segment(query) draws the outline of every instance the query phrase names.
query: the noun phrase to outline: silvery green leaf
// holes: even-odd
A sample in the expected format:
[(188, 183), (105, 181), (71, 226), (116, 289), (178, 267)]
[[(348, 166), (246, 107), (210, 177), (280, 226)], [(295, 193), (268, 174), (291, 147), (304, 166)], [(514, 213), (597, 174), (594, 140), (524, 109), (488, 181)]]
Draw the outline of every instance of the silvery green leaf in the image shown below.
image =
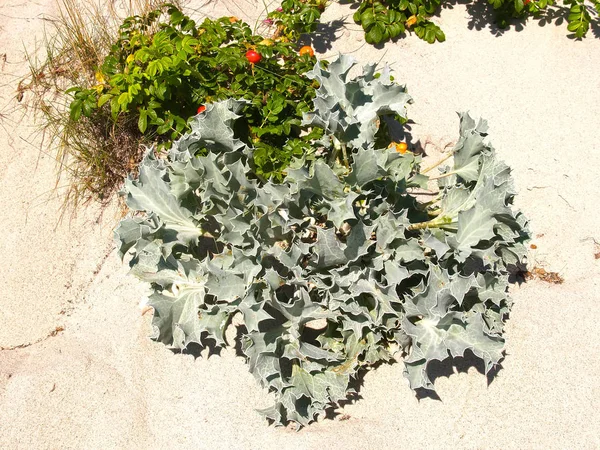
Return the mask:
[(490, 273), (477, 274), (477, 280), (479, 287), (477, 294), (480, 300), (483, 302), (490, 300), (495, 304), (499, 306), (507, 299), (508, 281), (508, 275), (496, 276)]
[(371, 239), (371, 233), (373, 232), (374, 226), (367, 226), (361, 221), (353, 226), (347, 239), (345, 248), (343, 250), (345, 258), (349, 264), (356, 261), (360, 258), (368, 253), (368, 249), (376, 242)]
[(345, 245), (337, 239), (335, 229), (325, 229), (317, 228), (317, 238), (315, 246), (315, 253), (317, 256), (316, 267), (321, 268), (328, 268), (347, 263), (348, 260), (344, 252)]
[(349, 192), (345, 198), (333, 199), (330, 204), (331, 208), (328, 214), (328, 219), (333, 222), (334, 226), (337, 228), (341, 227), (345, 221), (356, 219), (356, 216), (354, 212), (354, 203), (358, 197), (358, 194), (354, 192)]
[(220, 308), (215, 304), (207, 309), (201, 309), (198, 314), (199, 329), (203, 332), (208, 332), (208, 337), (214, 339), (217, 345), (220, 346), (225, 345), (225, 331), (226, 325), (229, 319), (229, 315), (227, 311)]
[(403, 322), (403, 328), (412, 340), (412, 346), (409, 355), (405, 361), (408, 363), (415, 363), (422, 360), (428, 361), (435, 360), (442, 361), (449, 356), (447, 347), (445, 340), (447, 333), (446, 328), (451, 325), (454, 313), (446, 315), (442, 318), (436, 317), (423, 317), (414, 324), (410, 321), (405, 319)]
[(477, 179), (479, 174), (480, 154), (486, 148), (483, 141), (485, 134), (480, 131), (488, 126), (483, 124), (475, 125), (475, 123), (468, 113), (458, 114), (461, 118), (461, 138), (454, 148), (454, 166), (452, 171), (466, 181), (473, 181)]
[(384, 167), (387, 174), (390, 179), (398, 183), (404, 183), (408, 186), (410, 185), (427, 189), (428, 178), (424, 175), (416, 173), (411, 178), (409, 177), (420, 160), (420, 158), (411, 153), (400, 154), (391, 148), (379, 150), (380, 154), (379, 164)]
[(152, 234), (156, 233), (161, 226), (161, 224), (154, 214), (153, 214), (145, 218), (137, 217), (133, 217), (122, 220), (115, 230), (114, 235), (115, 241), (118, 247), (119, 256), (123, 259), (127, 252), (138, 243), (140, 239), (148, 240)]
[(423, 359), (413, 363), (409, 363), (405, 362), (404, 376), (408, 379), (410, 387), (414, 390), (422, 388), (430, 390), (434, 390), (434, 386), (428, 376), (426, 369), (426, 360)]
[(211, 198), (220, 199), (224, 197), (228, 200), (230, 200), (234, 193), (229, 189), (227, 179), (223, 172), (223, 168), (218, 156), (210, 152), (207, 156), (197, 157), (198, 160), (204, 172), (202, 180), (202, 187), (204, 188), (203, 199), (206, 200)]
[(277, 260), (287, 268), (290, 269), (298, 265), (303, 256), (307, 254), (307, 251), (303, 250), (301, 246), (295, 243), (286, 250), (277, 245), (275, 245), (269, 249), (266, 253), (273, 255)]
[(385, 276), (388, 284), (391, 285), (396, 284), (400, 284), (402, 281), (410, 276), (409, 271), (403, 266), (394, 261), (387, 261), (384, 263), (385, 271)]
[(373, 76), (374, 66), (368, 66), (363, 69), (363, 74), (352, 80), (347, 79), (349, 72), (356, 63), (352, 57), (345, 55), (340, 55), (338, 59), (330, 63), (326, 69), (318, 62), (313, 69), (305, 74), (308, 78), (317, 80), (320, 85), (314, 101), (315, 110), (304, 115), (303, 124), (324, 128), (327, 133), (332, 134), (341, 142), (350, 144), (352, 148), (368, 147), (374, 140), (375, 135), (379, 127), (379, 116), (397, 114), (406, 119), (406, 105), (412, 100), (403, 87), (391, 82), (387, 70), (379, 79)]
[(299, 352), (303, 357), (315, 360), (322, 360), (331, 362), (334, 361), (338, 361), (341, 357), (329, 351), (321, 349), (321, 348), (306, 342), (301, 342), (299, 348)]
[(426, 284), (420, 284), (415, 289), (415, 295), (413, 297), (406, 300), (403, 306), (407, 317), (413, 317), (418, 316), (425, 317), (434, 316), (438, 319), (444, 316), (456, 299), (451, 295), (451, 281), (447, 271), (435, 265), (431, 265), (429, 269), (429, 273)]
[(409, 222), (406, 216), (406, 212), (405, 212), (397, 218), (392, 212), (389, 212), (383, 216), (376, 219), (375, 223), (377, 227), (376, 230), (376, 240), (379, 253), (380, 252), (384, 252), (389, 246), (393, 242), (397, 239), (403, 239), (405, 236), (405, 229)]
[(458, 227), (456, 235), (456, 239), (459, 245), (464, 249), (476, 246), (480, 241), (492, 238), (494, 235), (493, 229), (494, 223), (492, 212), (478, 207), (474, 207), (469, 210), (459, 213), (458, 220)]
[(416, 260), (425, 260), (424, 252), (423, 248), (419, 245), (417, 240), (413, 238), (408, 240), (401, 240), (395, 247), (395, 258), (400, 261), (404, 262), (408, 262)]
[[(195, 116), (190, 123), (191, 133), (184, 136), (175, 142), (170, 152), (172, 158), (176, 160), (180, 153), (185, 151), (192, 156), (198, 148), (207, 148), (213, 151), (220, 152), (232, 152), (241, 149), (245, 145), (239, 140), (234, 137), (233, 124), (237, 118), (246, 101), (242, 99), (240, 100), (228, 99), (228, 100), (211, 103), (206, 105), (206, 109), (203, 114)], [(189, 150), (191, 145), (192, 151)]]
[(347, 183), (361, 187), (368, 183), (381, 177), (386, 174), (386, 171), (381, 168), (378, 163), (378, 154), (372, 149), (365, 149), (359, 148), (353, 156), (353, 161), (350, 173), (347, 178)]
[(398, 307), (400, 304), (400, 300), (396, 292), (395, 286), (389, 286), (385, 287), (379, 286), (376, 282), (363, 279), (361, 279), (356, 285), (351, 288), (351, 292), (355, 296), (362, 294), (367, 294), (376, 301), (377, 320), (381, 320), (384, 314), (399, 315), (394, 306), (395, 303)]
[(472, 274), (466, 277), (459, 274), (456, 274), (451, 277), (450, 284), (450, 291), (453, 296), (457, 301), (459, 305), (462, 305), (463, 300), (466, 294), (474, 287), (479, 288), (475, 275)]
[(269, 354), (257, 354), (256, 358), (249, 361), (249, 370), (263, 387), (272, 388), (280, 391), (285, 387), (281, 377), (281, 373), (280, 358)]
[[(471, 257), (473, 257), (481, 261), (481, 265), (489, 267), (494, 268), (501, 259), (498, 254), (498, 250), (500, 246), (498, 242), (493, 242), (489, 247), (472, 249), (470, 253)], [(468, 261), (464, 262), (467, 266)]]
[(452, 356), (463, 356), (466, 349), (471, 350), (475, 355), (484, 360), (486, 373), (503, 358), (502, 352), (504, 345), (504, 341), (501, 337), (489, 335), (484, 329), (484, 322), (481, 314), (474, 314), (468, 318), (465, 324), (453, 323), (448, 329), (448, 335), (446, 339), (447, 345)]
[(304, 169), (289, 170), (285, 181), (292, 183), (297, 183), (299, 191), (307, 191), (321, 196), (330, 199), (340, 198), (344, 196), (344, 185), (328, 165), (322, 160), (317, 160), (313, 167), (313, 175), (309, 174), (308, 170)]
[(171, 166), (171, 171), (169, 177), (170, 181), (171, 191), (177, 198), (182, 198), (201, 185), (204, 179), (204, 171), (203, 166), (198, 158), (190, 158), (189, 160), (183, 161), (174, 161)]
[(166, 171), (162, 164), (158, 163), (150, 150), (140, 165), (140, 172), (137, 180), (130, 177), (126, 180), (124, 190), (127, 195), (126, 200), (127, 204), (132, 210), (139, 211), (151, 212), (157, 215), (165, 225), (166, 228), (173, 230), (181, 241), (186, 245), (196, 242), (202, 232), (199, 226), (193, 221), (191, 211), (181, 207), (177, 198), (171, 193), (169, 184), (164, 178)]
[(206, 265), (208, 278), (206, 282), (206, 287), (210, 293), (216, 297), (220, 301), (233, 301), (234, 299), (243, 297), (246, 291), (247, 284), (244, 280), (243, 276), (230, 270), (225, 270), (221, 269), (210, 261), (206, 261)]
[(446, 241), (446, 237), (442, 230), (431, 229), (433, 230), (428, 230), (424, 233), (423, 242), (424, 245), (432, 249), (436, 254), (438, 258), (442, 258), (450, 249), (450, 247)]
[(205, 289), (202, 284), (186, 286), (175, 293), (171, 292), (155, 293), (149, 297), (149, 306), (154, 307), (153, 325), (158, 329), (157, 339), (167, 345), (177, 348), (184, 348), (191, 342), (202, 343), (201, 336), (204, 331), (221, 346), (224, 342), (223, 337), (225, 324), (228, 318), (228, 313), (216, 307), (207, 310), (200, 307), (204, 304)]
[(277, 326), (263, 332), (249, 332), (246, 336), (247, 338), (243, 346), (244, 353), (251, 359), (256, 358), (261, 354), (277, 354), (282, 343), (288, 331), (287, 327), (281, 326)]
[(312, 375), (307, 372), (298, 366), (294, 366), (291, 381), (293, 388), (294, 395), (298, 398), (303, 395), (320, 403), (327, 404), (329, 399), (328, 392), (328, 379), (322, 374), (318, 374)]

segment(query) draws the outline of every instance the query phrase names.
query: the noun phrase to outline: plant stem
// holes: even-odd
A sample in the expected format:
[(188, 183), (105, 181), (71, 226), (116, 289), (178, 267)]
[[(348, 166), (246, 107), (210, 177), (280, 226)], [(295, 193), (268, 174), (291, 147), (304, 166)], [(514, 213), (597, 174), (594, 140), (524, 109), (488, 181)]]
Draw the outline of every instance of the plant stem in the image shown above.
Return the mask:
[(339, 151), (341, 148), (341, 144), (339, 140), (334, 136), (331, 136), (334, 149), (333, 150), (330, 157), (330, 164), (332, 164), (336, 161)]
[(407, 227), (408, 231), (421, 230), (431, 228), (441, 228), (446, 225), (452, 223), (452, 218), (445, 216), (439, 216), (438, 216), (428, 221), (418, 223), (414, 223)]
[(441, 164), (449, 159), (453, 156), (453, 152), (450, 152), (450, 153), (432, 166), (420, 172), (423, 174), (426, 173), (433, 169), (437, 167)]
[(455, 171), (451, 171), (434, 177), (429, 177), (429, 180), (436, 180), (447, 177), (453, 175), (457, 174), (456, 173)]
[(347, 150), (346, 145), (345, 143), (341, 143), (342, 154), (346, 168), (349, 168), (349, 163), (347, 155)]

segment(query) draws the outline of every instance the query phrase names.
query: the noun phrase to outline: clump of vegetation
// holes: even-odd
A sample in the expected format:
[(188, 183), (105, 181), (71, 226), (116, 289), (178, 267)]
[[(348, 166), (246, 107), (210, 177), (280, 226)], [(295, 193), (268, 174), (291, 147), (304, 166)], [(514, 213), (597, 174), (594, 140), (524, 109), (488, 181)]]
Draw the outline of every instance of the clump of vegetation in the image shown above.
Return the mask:
[[(472, 352), (490, 371), (503, 357), (503, 328), (512, 304), (507, 294), (509, 272), (516, 270), (526, 256), (524, 242), (528, 240), (527, 219), (511, 207), (515, 193), (510, 171), (486, 140), (487, 124), (466, 114), (460, 114), (460, 137), (447, 162), (440, 162), (438, 174), (421, 167), (421, 158), (394, 141), (391, 131), (403, 126), (394, 117), (405, 117), (410, 98), (404, 89), (392, 82), (387, 71), (376, 75), (374, 66), (367, 66), (362, 76), (350, 80), (347, 75), (355, 63), (350, 57), (342, 56), (327, 67), (317, 63), (307, 76), (320, 84), (312, 111), (304, 115), (305, 132), (320, 129), (323, 137), (311, 141), (312, 153), (293, 162), (281, 184), (265, 180), (254, 171), (252, 162), (256, 148), (235, 137), (236, 121), (244, 118), (248, 100), (227, 100), (208, 105), (205, 113), (192, 119), (191, 132), (175, 142), (164, 160), (149, 150), (140, 167), (139, 177), (129, 176), (123, 192), (133, 215), (121, 222), (115, 234), (121, 256), (131, 253), (131, 272), (152, 286), (149, 304), (154, 310), (155, 339), (181, 350), (191, 343), (225, 345), (225, 331), (233, 315), (241, 313), (245, 326), (240, 342), (251, 371), (260, 384), (275, 394), (275, 404), (261, 413), (278, 425), (293, 422), (304, 426), (352, 393), (350, 382), (360, 370), (390, 359), (395, 352), (405, 353), (405, 374), (412, 388), (434, 389), (427, 372), (428, 364)], [(417, 194), (430, 189), (427, 202)]]
[[(444, 4), (442, 0), (349, 0), (358, 5), (353, 17), (354, 21), (364, 29), (366, 42), (372, 44), (380, 44), (399, 37), (406, 33), (413, 32), (420, 38), (430, 43), (445, 41), (445, 34), (438, 25), (431, 21), (431, 17), (438, 13)], [(512, 19), (525, 19), (529, 17), (537, 19), (551, 19), (566, 8), (567, 28), (575, 38), (583, 38), (588, 33), (591, 23), (598, 20), (600, 12), (600, 0), (563, 0), (563, 6), (554, 0), (487, 0), (494, 11), (494, 21), (500, 28), (508, 28)], [(323, 0), (285, 0), (280, 8), (269, 15), (277, 22), (279, 34), (296, 36), (301, 32), (313, 32), (327, 2)]]
[[(253, 163), (259, 176), (282, 180), (282, 172), (293, 156), (301, 156), (307, 139), (300, 137), (300, 124), (303, 113), (308, 111), (314, 94), (312, 83), (302, 75), (315, 63), (312, 55), (299, 55), (295, 44), (279, 42), (253, 34), (248, 24), (229, 16), (215, 20), (206, 19), (198, 25), (173, 5), (166, 5), (142, 17), (131, 17), (122, 25), (119, 38), (99, 69), (98, 77), (103, 81), (91, 89), (73, 88), (74, 100), (71, 104), (71, 118), (76, 121), (83, 116), (90, 118), (99, 112), (102, 116), (109, 112), (115, 123), (122, 117), (136, 119), (140, 133), (152, 135), (159, 143), (159, 148), (166, 146), (189, 130), (190, 120), (209, 103), (230, 98), (246, 98), (250, 103), (236, 129), (242, 142), (251, 143), (258, 149)], [(157, 30), (151, 34), (145, 32), (152, 25)]]
[[(66, 91), (73, 86), (91, 88), (98, 84), (97, 72), (118, 36), (124, 16), (145, 14), (159, 7), (162, 2), (155, 0), (146, 1), (134, 0), (129, 2), (124, 10), (116, 10), (112, 2), (101, 8), (99, 4), (83, 3), (73, 0), (58, 0), (58, 17), (51, 18), (40, 48), (27, 55), (31, 73), (19, 83), (18, 98), (35, 111), (43, 138), (42, 145), (56, 152), (59, 177), (69, 177), (64, 204), (74, 204), (91, 199), (108, 199), (111, 192), (122, 183), (122, 178), (134, 168), (142, 153), (140, 144), (149, 143), (136, 129), (135, 122), (124, 118), (116, 122), (110, 121), (110, 114), (98, 114), (75, 122), (70, 116), (70, 105), (73, 99)], [(154, 33), (154, 29), (147, 29), (148, 34)]]
[(152, 3), (153, 9), (145, 8), (142, 13), (128, 17), (115, 30), (114, 23), (93, 22), (104, 13), (94, 9), (89, 23), (85, 13), (74, 8), (73, 0), (63, 0), (66, 10), (56, 25), (53, 40), (46, 42), (48, 53), (45, 62), (32, 65), (31, 81), (21, 89), (29, 88), (35, 92), (34, 104), (43, 114), (43, 127), (50, 144), (58, 144), (61, 169), (70, 173), (74, 182), (67, 199), (107, 198), (141, 159), (143, 147), (156, 144), (163, 149), (189, 130), (190, 121), (210, 103), (228, 98), (245, 98), (250, 102), (236, 128), (240, 140), (256, 147), (252, 163), (258, 176), (281, 181), (285, 168), (292, 158), (301, 156), (306, 149), (308, 140), (317, 136), (300, 136), (300, 124), (303, 113), (309, 110), (316, 84), (301, 75), (314, 65), (314, 53), (299, 54), (295, 44), (269, 39), (253, 34), (249, 25), (233, 17), (205, 20), (198, 24), (182, 13), (177, 5)]
[(293, 41), (297, 40), (301, 34), (314, 32), (316, 29), (316, 25), (326, 7), (327, 0), (284, 0), (277, 9), (269, 13), (265, 22), (273, 25), (277, 28), (273, 36), (277, 38), (282, 38)]

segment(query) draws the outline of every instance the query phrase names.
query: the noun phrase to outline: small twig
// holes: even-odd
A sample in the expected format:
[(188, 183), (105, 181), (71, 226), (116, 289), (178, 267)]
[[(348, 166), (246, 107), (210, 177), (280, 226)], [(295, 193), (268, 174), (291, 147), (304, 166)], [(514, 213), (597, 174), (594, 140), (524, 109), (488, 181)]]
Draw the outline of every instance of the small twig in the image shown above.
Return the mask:
[(412, 191), (408, 191), (409, 194), (414, 195), (436, 195), (440, 194), (440, 191), (414, 191), (410, 190)]
[(9, 350), (14, 350), (28, 347), (39, 343), (51, 337), (57, 336), (60, 332), (64, 331), (64, 327), (62, 326), (57, 326), (55, 329), (50, 332), (47, 336), (40, 338), (35, 341), (30, 343), (20, 344), (15, 346), (3, 347), (0, 346), (0, 351)]
[(571, 205), (569, 201), (568, 201), (559, 193), (556, 194), (574, 211), (576, 211), (576, 209)]

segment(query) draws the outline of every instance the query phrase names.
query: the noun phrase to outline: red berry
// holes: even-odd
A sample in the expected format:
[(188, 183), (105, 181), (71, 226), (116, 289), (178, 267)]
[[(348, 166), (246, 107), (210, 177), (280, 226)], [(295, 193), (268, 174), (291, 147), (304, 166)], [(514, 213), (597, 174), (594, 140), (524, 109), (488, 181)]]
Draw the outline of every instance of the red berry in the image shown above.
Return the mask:
[(262, 57), (259, 53), (254, 50), (250, 50), (246, 52), (245, 56), (250, 63), (254, 64), (259, 62), (262, 58)]
[(200, 105), (197, 110), (197, 114), (199, 114), (205, 111), (206, 110), (206, 106), (204, 105)]

